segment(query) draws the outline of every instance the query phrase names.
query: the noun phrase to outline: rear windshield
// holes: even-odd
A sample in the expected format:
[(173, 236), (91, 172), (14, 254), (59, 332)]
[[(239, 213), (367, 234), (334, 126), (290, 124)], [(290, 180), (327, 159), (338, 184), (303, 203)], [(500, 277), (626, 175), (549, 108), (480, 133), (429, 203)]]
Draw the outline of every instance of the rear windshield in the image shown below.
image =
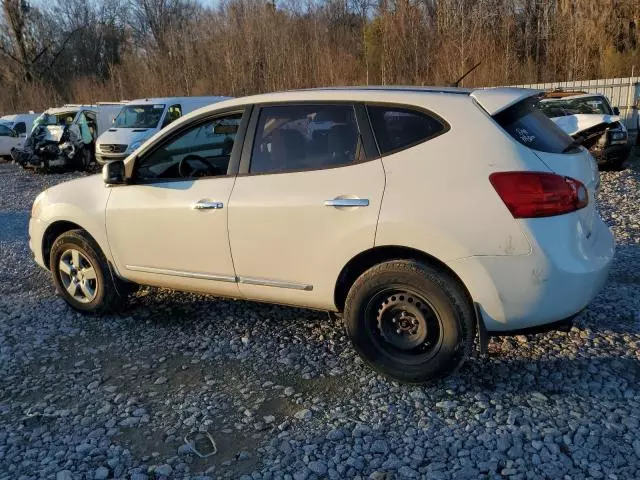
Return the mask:
[(493, 117), (498, 124), (520, 143), (532, 149), (544, 152), (555, 153), (575, 153), (576, 149), (573, 139), (545, 115), (539, 107), (539, 100), (534, 98), (525, 100), (497, 114)]

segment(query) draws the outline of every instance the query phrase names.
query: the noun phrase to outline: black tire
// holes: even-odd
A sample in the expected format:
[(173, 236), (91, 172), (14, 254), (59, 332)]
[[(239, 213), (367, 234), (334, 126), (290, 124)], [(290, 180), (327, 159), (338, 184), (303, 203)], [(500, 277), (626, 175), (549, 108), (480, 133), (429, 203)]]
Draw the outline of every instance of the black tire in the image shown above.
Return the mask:
[(91, 163), (91, 154), (90, 150), (88, 146), (83, 146), (74, 158), (75, 162), (75, 166), (76, 170), (81, 171), (86, 171)]
[[(50, 258), (50, 268), (56, 290), (73, 309), (88, 313), (106, 313), (118, 310), (125, 304), (127, 298), (128, 284), (114, 277), (111, 272), (107, 261), (100, 248), (92, 238), (83, 230), (71, 230), (60, 235), (53, 243)], [(75, 272), (68, 273), (62, 272), (61, 259), (73, 258), (73, 251), (78, 252), (79, 262), (70, 262)], [(70, 289), (77, 292), (76, 297), (70, 293)], [(75, 283), (75, 287), (69, 287), (69, 283)], [(93, 293), (90, 297), (84, 291)], [(84, 272), (94, 272), (85, 276)], [(89, 279), (89, 276), (94, 276), (95, 280)]]
[[(445, 376), (457, 370), (470, 355), (473, 347), (476, 325), (472, 304), (458, 281), (445, 272), (416, 261), (406, 260), (395, 260), (382, 263), (370, 268), (355, 281), (347, 296), (344, 317), (346, 328), (355, 349), (367, 364), (380, 373), (400, 382), (414, 384), (425, 383)], [(402, 327), (396, 330), (398, 324), (402, 321)]]

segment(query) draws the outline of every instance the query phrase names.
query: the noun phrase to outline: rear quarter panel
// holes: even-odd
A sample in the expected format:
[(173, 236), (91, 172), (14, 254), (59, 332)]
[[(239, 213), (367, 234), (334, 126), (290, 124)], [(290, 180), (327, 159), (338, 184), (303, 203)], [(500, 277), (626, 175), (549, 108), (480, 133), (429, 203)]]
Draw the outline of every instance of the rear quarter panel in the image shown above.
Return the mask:
[(430, 95), (421, 105), (449, 122), (450, 130), (443, 134), (414, 147), (383, 157), (386, 185), (375, 242), (376, 246), (401, 245), (421, 250), (445, 262), (476, 255), (524, 255), (530, 253), (531, 247), (520, 226), (513, 218), (489, 182), (491, 172), (528, 169), (549, 170), (529, 150), (512, 141), (470, 97), (461, 95)]

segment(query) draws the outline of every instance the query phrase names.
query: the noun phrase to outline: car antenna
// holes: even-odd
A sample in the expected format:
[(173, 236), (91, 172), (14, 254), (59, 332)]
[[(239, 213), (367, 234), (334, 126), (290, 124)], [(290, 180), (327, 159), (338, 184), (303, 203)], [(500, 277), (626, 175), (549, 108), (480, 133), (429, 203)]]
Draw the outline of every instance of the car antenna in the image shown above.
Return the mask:
[(459, 78), (457, 81), (454, 82), (449, 86), (454, 87), (458, 87), (460, 82), (467, 76), (477, 68), (482, 62), (479, 62), (476, 64)]

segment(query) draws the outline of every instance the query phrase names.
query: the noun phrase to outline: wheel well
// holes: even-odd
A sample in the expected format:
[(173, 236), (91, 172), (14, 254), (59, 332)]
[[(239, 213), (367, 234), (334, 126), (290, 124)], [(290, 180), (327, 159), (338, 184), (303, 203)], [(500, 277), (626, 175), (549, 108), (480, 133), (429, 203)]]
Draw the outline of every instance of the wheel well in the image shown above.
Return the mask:
[(448, 274), (457, 281), (465, 293), (470, 302), (472, 303), (471, 296), (466, 287), (459, 277), (444, 263), (436, 258), (422, 251), (407, 247), (397, 246), (380, 246), (362, 252), (350, 260), (341, 271), (335, 286), (334, 297), (335, 304), (339, 311), (343, 311), (347, 295), (351, 287), (357, 278), (368, 269), (380, 263), (392, 260), (415, 260), (437, 268)]
[(42, 245), (43, 262), (49, 269), (51, 248), (56, 239), (62, 234), (68, 231), (79, 229), (84, 230), (82, 227), (72, 222), (66, 221), (58, 221), (51, 224), (46, 230), (43, 236)]

